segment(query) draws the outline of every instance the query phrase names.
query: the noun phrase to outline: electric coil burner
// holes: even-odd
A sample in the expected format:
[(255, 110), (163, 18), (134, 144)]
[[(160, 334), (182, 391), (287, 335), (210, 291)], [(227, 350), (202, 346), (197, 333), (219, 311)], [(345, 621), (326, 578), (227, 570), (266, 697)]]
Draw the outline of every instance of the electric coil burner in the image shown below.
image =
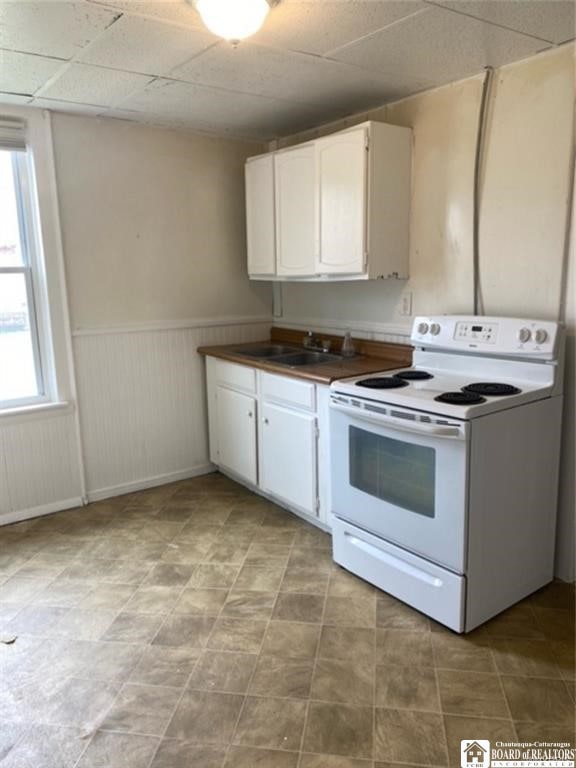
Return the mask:
[(416, 317), (410, 339), (414, 349), (411, 366), (335, 381), (330, 384), (330, 444), (333, 559), (341, 566), (457, 632), (468, 632), (551, 581), (554, 573), (555, 531), (562, 409), (564, 329), (558, 323), (539, 320), (476, 316)]
[(464, 391), (457, 391), (453, 392), (447, 392), (435, 397), (435, 401), (455, 405), (463, 405), (463, 406), (479, 404), (485, 402), (485, 398), (472, 392)]
[(372, 389), (394, 389), (408, 386), (408, 383), (399, 378), (390, 376), (391, 377), (379, 377), (366, 379), (356, 382), (357, 386)]
[(396, 378), (407, 381), (419, 381), (428, 380), (434, 378), (432, 374), (426, 371), (420, 370), (407, 370), (394, 374), (394, 378)]
[(463, 392), (473, 393), (478, 395), (487, 396), (507, 396), (520, 394), (522, 390), (515, 386), (501, 383), (485, 382), (478, 382), (463, 387)]

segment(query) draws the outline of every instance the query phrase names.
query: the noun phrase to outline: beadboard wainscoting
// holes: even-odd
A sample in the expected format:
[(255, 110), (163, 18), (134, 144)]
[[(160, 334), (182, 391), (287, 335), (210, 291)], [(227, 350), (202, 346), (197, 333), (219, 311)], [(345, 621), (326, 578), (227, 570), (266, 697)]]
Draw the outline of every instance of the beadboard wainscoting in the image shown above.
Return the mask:
[(303, 335), (309, 330), (320, 333), (324, 330), (327, 334), (344, 335), (346, 331), (350, 331), (354, 337), (367, 340), (399, 344), (410, 344), (411, 324), (405, 325), (364, 321), (351, 321), (344, 323), (335, 319), (318, 318), (310, 317), (306, 318), (284, 315), (275, 319), (273, 324), (277, 327), (303, 330)]
[(201, 320), (167, 326), (139, 327), (78, 331), (73, 334), (87, 494), (89, 500), (96, 500), (201, 474), (214, 469), (209, 461), (204, 362), (196, 351), (199, 346), (248, 342), (268, 338), (271, 324), (268, 318), (228, 318), (215, 321)]
[(82, 481), (74, 411), (72, 407), (52, 409), (20, 417), (3, 417), (0, 423), (0, 524), (6, 524), (81, 505), (82, 501)]

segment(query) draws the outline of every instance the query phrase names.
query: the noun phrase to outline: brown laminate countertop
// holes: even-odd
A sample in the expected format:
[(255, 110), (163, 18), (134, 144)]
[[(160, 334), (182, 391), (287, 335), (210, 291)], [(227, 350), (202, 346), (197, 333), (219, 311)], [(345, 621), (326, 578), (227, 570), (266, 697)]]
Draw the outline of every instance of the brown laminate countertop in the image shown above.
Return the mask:
[[(298, 331), (298, 336), (293, 332), (282, 329), (273, 329), (272, 338), (250, 343), (199, 347), (198, 352), (203, 355), (213, 357), (273, 373), (323, 384), (330, 384), (333, 380), (410, 366), (412, 359), (412, 348), (406, 345), (378, 342), (365, 342), (355, 339), (355, 345), (359, 352), (354, 357), (321, 364), (292, 367), (279, 364), (265, 358), (248, 357), (241, 353), (245, 350), (269, 344), (280, 343), (300, 348), (305, 351), (301, 344), (295, 343), (294, 338), (302, 339), (302, 333)], [(333, 349), (338, 350), (341, 339), (321, 334), (321, 338), (337, 339)]]

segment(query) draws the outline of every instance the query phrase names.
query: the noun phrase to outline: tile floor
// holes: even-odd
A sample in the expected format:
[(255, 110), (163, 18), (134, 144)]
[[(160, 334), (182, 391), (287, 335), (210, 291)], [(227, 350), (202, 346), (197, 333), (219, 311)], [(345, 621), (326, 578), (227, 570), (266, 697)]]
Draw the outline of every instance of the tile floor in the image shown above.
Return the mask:
[(459, 766), (461, 739), (569, 741), (574, 738), (574, 593), (570, 587), (556, 582), (467, 636), (458, 636), (332, 564), (329, 536), (217, 474), (103, 502), (0, 529), (0, 634), (18, 636), (13, 645), (0, 644), (0, 765), (4, 768), (387, 768), (397, 765)]

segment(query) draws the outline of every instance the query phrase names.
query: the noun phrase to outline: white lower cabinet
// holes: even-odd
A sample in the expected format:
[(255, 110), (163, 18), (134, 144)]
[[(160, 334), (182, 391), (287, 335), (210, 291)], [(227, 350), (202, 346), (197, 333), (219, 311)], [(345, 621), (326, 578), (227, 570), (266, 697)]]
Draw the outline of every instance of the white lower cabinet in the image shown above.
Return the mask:
[(218, 385), (216, 398), (217, 408), (218, 455), (220, 464), (235, 474), (253, 484), (257, 483), (257, 451), (256, 402), (255, 398)]
[(327, 475), (328, 447), (328, 387), (294, 378), (258, 371), (251, 367), (235, 364), (209, 357), (207, 361), (207, 385), (211, 460), (224, 471), (282, 505), (327, 525), (329, 508)]
[(304, 413), (275, 404), (263, 402), (261, 407), (260, 478), (260, 487), (265, 491), (312, 515), (316, 515), (316, 508), (318, 501), (317, 466), (317, 415)]

